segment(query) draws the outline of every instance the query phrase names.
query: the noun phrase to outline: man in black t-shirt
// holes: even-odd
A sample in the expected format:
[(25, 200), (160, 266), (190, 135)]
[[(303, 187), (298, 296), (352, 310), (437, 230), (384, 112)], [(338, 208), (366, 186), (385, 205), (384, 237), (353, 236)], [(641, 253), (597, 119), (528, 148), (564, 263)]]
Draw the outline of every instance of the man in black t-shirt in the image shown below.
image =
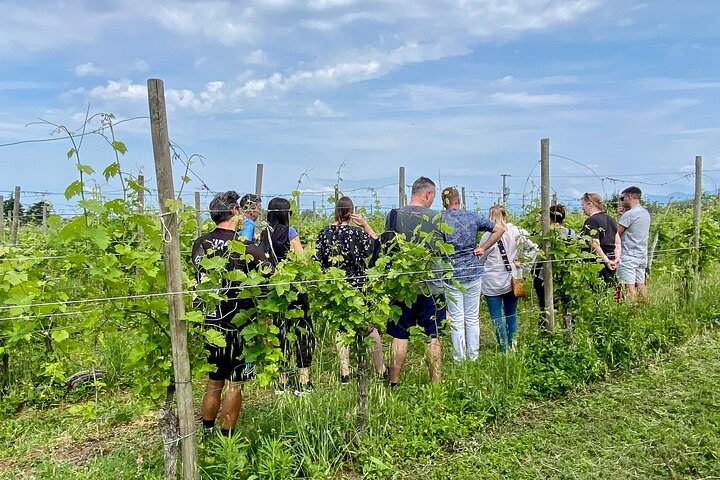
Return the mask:
[[(235, 427), (242, 403), (241, 383), (244, 378), (245, 361), (241, 359), (243, 344), (240, 332), (245, 325), (235, 325), (233, 319), (238, 311), (254, 307), (251, 298), (238, 299), (238, 282), (222, 280), (222, 290), (227, 298), (219, 303), (213, 310), (205, 310), (205, 327), (220, 332), (224, 337), (226, 345), (222, 347), (209, 343), (205, 344), (209, 363), (215, 367), (215, 371), (209, 373), (209, 379), (202, 405), (203, 429), (204, 436), (212, 432), (221, 404), (221, 395), (223, 388), (227, 387), (222, 406), (223, 415), (221, 429), (223, 435), (228, 435)], [(237, 241), (236, 231), (242, 216), (242, 211), (237, 203), (239, 196), (234, 190), (216, 194), (210, 205), (211, 218), (216, 224), (216, 229), (195, 239), (192, 251), (192, 261), (197, 273), (197, 281), (200, 289), (205, 271), (202, 265), (203, 258), (221, 256), (227, 258), (227, 270), (239, 270), (247, 272), (269, 263), (261, 249), (249, 241), (245, 242), (245, 255), (229, 251), (229, 241)]]
[(604, 268), (600, 272), (600, 276), (608, 287), (615, 283), (615, 272), (620, 260), (620, 241), (615, 220), (605, 213), (603, 201), (598, 193), (585, 193), (581, 199), (581, 206), (584, 214), (588, 216), (583, 225), (583, 234), (591, 236), (593, 240), (591, 245), (592, 251), (596, 253), (604, 264)]

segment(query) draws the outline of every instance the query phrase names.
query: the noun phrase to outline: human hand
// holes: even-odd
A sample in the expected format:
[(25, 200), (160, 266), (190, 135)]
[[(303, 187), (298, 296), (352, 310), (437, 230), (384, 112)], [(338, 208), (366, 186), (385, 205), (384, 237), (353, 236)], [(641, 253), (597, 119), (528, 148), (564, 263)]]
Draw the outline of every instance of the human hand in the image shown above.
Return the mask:
[(478, 246), (479, 247), (475, 247), (473, 251), (474, 255), (479, 257), (483, 255), (485, 252), (485, 251), (482, 247)]
[(359, 226), (364, 228), (364, 227), (368, 225), (366, 220), (360, 215), (354, 213), (350, 215), (350, 218)]

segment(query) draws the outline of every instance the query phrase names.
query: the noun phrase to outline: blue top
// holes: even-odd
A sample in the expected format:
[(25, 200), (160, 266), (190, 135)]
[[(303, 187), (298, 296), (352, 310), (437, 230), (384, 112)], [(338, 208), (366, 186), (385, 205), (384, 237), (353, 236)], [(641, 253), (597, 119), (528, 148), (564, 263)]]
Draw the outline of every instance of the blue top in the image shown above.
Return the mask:
[(255, 222), (251, 219), (247, 217), (243, 217), (243, 226), (242, 230), (238, 232), (238, 235), (244, 237), (252, 243), (255, 243), (255, 239), (254, 235), (255, 231)]
[(452, 233), (444, 234), (444, 242), (453, 245), (455, 249), (455, 253), (449, 256), (449, 260), (453, 267), (453, 279), (466, 283), (480, 279), (484, 272), (484, 267), (480, 263), (479, 258), (472, 252), (478, 244), (478, 232), (492, 231), (496, 223), (474, 212), (458, 209), (451, 209), (443, 212), (442, 221), (453, 229)]
[(298, 233), (295, 228), (291, 227), (288, 227), (288, 240), (291, 241), (295, 238), (298, 237)]

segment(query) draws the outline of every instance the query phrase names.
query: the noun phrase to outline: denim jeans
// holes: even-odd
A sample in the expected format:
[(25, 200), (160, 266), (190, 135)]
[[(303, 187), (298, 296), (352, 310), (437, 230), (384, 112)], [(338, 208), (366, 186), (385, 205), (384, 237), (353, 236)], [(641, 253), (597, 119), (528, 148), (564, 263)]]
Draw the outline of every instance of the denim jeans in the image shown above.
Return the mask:
[(513, 337), (517, 329), (517, 310), (518, 298), (511, 292), (496, 296), (485, 296), (491, 318), (494, 324), (496, 336), (500, 351), (505, 352), (507, 348), (512, 342)]
[(479, 305), (481, 289), (481, 278), (463, 284), (464, 292), (452, 285), (445, 285), (445, 293), (447, 301), (447, 310), (450, 317), (450, 324), (451, 328), (450, 335), (454, 351), (453, 360), (458, 361), (466, 359), (477, 360), (479, 351)]

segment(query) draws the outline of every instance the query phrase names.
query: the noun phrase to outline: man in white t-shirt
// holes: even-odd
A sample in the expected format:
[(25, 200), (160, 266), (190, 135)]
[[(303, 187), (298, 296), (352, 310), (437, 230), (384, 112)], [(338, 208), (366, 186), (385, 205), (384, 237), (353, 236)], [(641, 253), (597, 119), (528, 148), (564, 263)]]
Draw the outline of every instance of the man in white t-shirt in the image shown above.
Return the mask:
[(645, 282), (647, 262), (649, 231), (651, 220), (650, 215), (646, 209), (640, 205), (641, 191), (637, 186), (627, 187), (621, 194), (620, 199), (625, 210), (618, 223), (618, 231), (621, 241), (621, 261), (617, 268), (617, 274), (621, 284), (626, 288), (628, 300), (633, 301), (638, 299), (646, 304), (648, 300), (648, 294)]

